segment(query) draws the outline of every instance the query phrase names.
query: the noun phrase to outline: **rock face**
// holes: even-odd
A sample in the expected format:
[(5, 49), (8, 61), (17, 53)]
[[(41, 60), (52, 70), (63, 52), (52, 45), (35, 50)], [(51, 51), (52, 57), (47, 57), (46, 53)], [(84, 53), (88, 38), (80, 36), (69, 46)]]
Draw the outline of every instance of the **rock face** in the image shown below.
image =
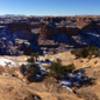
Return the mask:
[(36, 40), (36, 36), (35, 35), (30, 33), (28, 29), (25, 28), (28, 27), (26, 24), (22, 24), (22, 28), (19, 26), (21, 26), (20, 23), (18, 24), (10, 24), (3, 28), (2, 29), (0, 33), (0, 54), (13, 55), (18, 55), (26, 53), (27, 54), (32, 51), (33, 47), (31, 46), (34, 45), (32, 46), (37, 45), (36, 41), (33, 40)]
[(90, 45), (94, 45), (100, 47), (100, 43), (99, 45), (100, 39), (100, 16), (83, 16), (65, 17), (22, 17), (18, 16), (14, 17), (15, 16), (12, 16), (8, 17), (0, 18), (0, 54), (12, 55), (29, 54), (34, 51), (39, 51), (40, 53), (42, 46), (48, 48), (57, 48), (61, 46), (59, 45), (67, 45), (70, 47), (80, 47)]

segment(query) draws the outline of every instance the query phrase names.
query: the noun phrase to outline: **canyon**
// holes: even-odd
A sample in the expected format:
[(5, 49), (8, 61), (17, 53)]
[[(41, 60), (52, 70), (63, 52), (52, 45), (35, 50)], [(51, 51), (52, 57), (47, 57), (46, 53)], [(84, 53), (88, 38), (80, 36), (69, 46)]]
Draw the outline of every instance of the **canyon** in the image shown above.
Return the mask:
[[(65, 16), (61, 17), (55, 16), (46, 16), (42, 17), (36, 16), (23, 16), (7, 15), (5, 16), (0, 16), (0, 100), (100, 100), (100, 48), (100, 16)], [(95, 81), (96, 82), (92, 85), (88, 85), (90, 86), (84, 85), (78, 89), (77, 87), (69, 88), (68, 86), (62, 87), (59, 83), (55, 76), (50, 77), (50, 75), (46, 73), (47, 76), (42, 75), (40, 74), (48, 71), (47, 68), (51, 67), (49, 66), (45, 66), (58, 61), (63, 65), (60, 66), (65, 66), (66, 68), (70, 65), (74, 66), (76, 70), (81, 70), (81, 69), (85, 70), (85, 73), (86, 77), (84, 78), (92, 77)], [(60, 72), (64, 70), (55, 69), (58, 67), (56, 67), (51, 71), (58, 70), (58, 72)], [(77, 79), (78, 75), (71, 73), (68, 75), (74, 75)], [(36, 81), (43, 76), (43, 80), (36, 82)], [(66, 73), (64, 77), (68, 76)], [(35, 80), (35, 82), (32, 82), (32, 80)], [(65, 80), (69, 82), (71, 80)], [(31, 56), (33, 58), (30, 60)], [(57, 65), (59, 68), (59, 63)], [(28, 80), (29, 77), (31, 81)], [(75, 83), (71, 82), (75, 85), (76, 87)], [(81, 81), (83, 81), (82, 78)], [(34, 64), (36, 63), (37, 65)], [(37, 67), (38, 64), (38, 69)]]
[[(0, 54), (2, 55), (6, 54), (7, 55), (20, 55), (24, 54), (28, 55), (32, 53), (32, 51), (37, 52), (38, 52), (41, 54), (43, 53), (43, 49), (45, 48), (50, 52), (55, 51), (51, 49), (55, 49), (57, 52), (66, 50), (72, 48), (78, 48), (90, 45), (100, 47), (100, 43), (99, 45), (100, 39), (100, 16), (78, 16), (60, 17), (49, 17), (51, 16), (46, 17), (22, 16), (1, 16), (0, 19)], [(62, 49), (62, 50), (60, 49), (61, 47)]]

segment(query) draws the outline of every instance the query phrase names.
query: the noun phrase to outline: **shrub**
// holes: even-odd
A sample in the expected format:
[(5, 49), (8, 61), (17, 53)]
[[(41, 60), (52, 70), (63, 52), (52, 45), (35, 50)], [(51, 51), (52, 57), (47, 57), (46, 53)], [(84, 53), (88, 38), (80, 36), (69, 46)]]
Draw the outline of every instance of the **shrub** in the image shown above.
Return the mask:
[(28, 64), (27, 65), (23, 65), (20, 67), (20, 71), (23, 75), (24, 76), (26, 77), (28, 81), (32, 82), (34, 79), (36, 74), (40, 72), (40, 70), (37, 64), (34, 63), (34, 57), (31, 57), (27, 60)]
[(32, 53), (30, 58), (27, 60), (29, 63), (33, 63), (36, 59), (37, 61), (37, 59), (39, 55), (38, 53)]
[(36, 59), (39, 55), (39, 53), (35, 52), (30, 54), (32, 55), (30, 56), (36, 57)]
[(26, 75), (27, 80), (31, 82), (35, 80), (35, 76), (39, 71), (39, 69), (37, 65), (32, 65), (28, 68), (27, 77)]
[(88, 57), (92, 57), (92, 55), (96, 56), (100, 56), (99, 53), (100, 52), (99, 48), (98, 48), (94, 46), (90, 46), (86, 47), (78, 49), (72, 51), (72, 54), (76, 55), (77, 58), (81, 58), (80, 57), (84, 58)]
[(64, 67), (61, 63), (57, 62), (53, 62), (51, 66), (50, 65), (50, 70), (49, 75), (53, 76), (54, 77), (59, 77), (60, 79), (60, 77), (65, 75), (70, 72), (72, 72), (75, 68), (73, 64), (65, 66)]
[[(23, 75), (26, 75), (30, 73), (31, 74), (35, 73), (33, 74), (37, 73), (36, 72), (37, 65), (33, 63), (30, 63), (26, 65), (22, 65), (20, 68), (20, 70)], [(25, 74), (25, 73), (26, 73), (27, 74)]]
[(27, 62), (30, 63), (34, 63), (34, 57), (32, 57), (28, 59)]

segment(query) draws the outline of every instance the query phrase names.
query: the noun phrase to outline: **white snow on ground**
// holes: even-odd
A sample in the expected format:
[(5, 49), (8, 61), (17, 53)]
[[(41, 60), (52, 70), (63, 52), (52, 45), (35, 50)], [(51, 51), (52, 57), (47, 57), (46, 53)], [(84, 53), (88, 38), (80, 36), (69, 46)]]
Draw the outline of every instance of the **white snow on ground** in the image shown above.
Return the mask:
[(5, 67), (16, 67), (17, 66), (15, 62), (11, 60), (3, 58), (0, 58), (0, 66)]
[(23, 64), (27, 64), (27, 62), (28, 56), (17, 56), (19, 57), (15, 56), (0, 56), (0, 67), (19, 67)]

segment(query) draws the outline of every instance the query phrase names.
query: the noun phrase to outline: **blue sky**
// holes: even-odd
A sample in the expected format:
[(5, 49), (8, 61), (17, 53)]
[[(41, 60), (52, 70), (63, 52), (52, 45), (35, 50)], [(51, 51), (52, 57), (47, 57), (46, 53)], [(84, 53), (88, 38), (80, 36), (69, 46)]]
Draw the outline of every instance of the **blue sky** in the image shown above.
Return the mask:
[(100, 0), (0, 0), (0, 15), (9, 14), (19, 14), (24, 15), (22, 14), (27, 15), (39, 15), (37, 16), (46, 15), (51, 15), (55, 16), (60, 15), (58, 16), (74, 15), (100, 15)]

